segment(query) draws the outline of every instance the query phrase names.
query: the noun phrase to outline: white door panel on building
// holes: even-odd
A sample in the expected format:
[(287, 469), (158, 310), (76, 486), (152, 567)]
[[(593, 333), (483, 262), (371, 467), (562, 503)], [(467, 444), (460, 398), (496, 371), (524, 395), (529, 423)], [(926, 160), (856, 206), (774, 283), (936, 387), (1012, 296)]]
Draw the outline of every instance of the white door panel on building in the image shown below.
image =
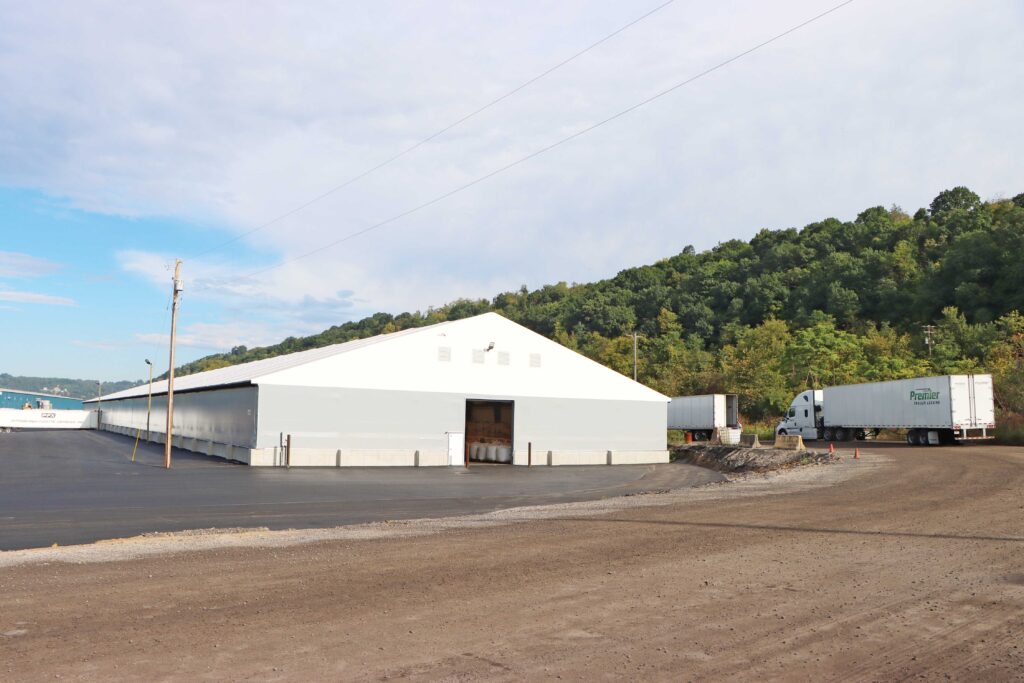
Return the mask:
[(449, 466), (465, 466), (465, 433), (456, 433), (448, 432), (448, 454)]

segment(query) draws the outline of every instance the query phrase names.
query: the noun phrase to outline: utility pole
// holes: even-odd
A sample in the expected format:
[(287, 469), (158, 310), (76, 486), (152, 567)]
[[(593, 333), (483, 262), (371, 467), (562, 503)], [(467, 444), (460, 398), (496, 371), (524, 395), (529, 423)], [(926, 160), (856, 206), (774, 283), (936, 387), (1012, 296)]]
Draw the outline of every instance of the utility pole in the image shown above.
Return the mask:
[(97, 424), (96, 428), (98, 431), (101, 430), (102, 409), (102, 382), (97, 380)]
[(932, 350), (934, 345), (933, 336), (936, 330), (936, 325), (921, 325), (924, 335), (924, 341), (928, 349), (929, 358), (932, 358)]
[(637, 381), (638, 375), (638, 336), (635, 331), (633, 334), (633, 377), (634, 381)]
[(147, 441), (151, 441), (150, 417), (151, 413), (152, 390), (153, 372), (153, 363), (147, 358), (145, 362), (149, 368), (149, 383), (147, 399)]
[(183, 289), (180, 274), (182, 261), (176, 258), (173, 282), (170, 340), (169, 349), (169, 363), (167, 391), (166, 431), (164, 461), (165, 468), (169, 469), (171, 465), (171, 452), (173, 440), (172, 426), (173, 422), (173, 390), (175, 359), (176, 327), (176, 319), (180, 293)]

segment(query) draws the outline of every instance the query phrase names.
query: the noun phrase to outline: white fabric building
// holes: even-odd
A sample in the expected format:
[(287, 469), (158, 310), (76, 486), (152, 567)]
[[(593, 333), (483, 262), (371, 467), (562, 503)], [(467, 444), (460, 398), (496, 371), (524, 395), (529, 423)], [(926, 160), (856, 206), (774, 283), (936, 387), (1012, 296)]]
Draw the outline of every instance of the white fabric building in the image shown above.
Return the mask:
[[(471, 456), (523, 465), (667, 463), (667, 397), (496, 314), (487, 314), (180, 377), (175, 380), (174, 446), (257, 465), (284, 465), (287, 456), (292, 466), (464, 465)], [(146, 437), (146, 385), (101, 397), (101, 429)], [(166, 381), (153, 383), (152, 441), (163, 441), (166, 421)], [(284, 448), (291, 435), (290, 457)]]

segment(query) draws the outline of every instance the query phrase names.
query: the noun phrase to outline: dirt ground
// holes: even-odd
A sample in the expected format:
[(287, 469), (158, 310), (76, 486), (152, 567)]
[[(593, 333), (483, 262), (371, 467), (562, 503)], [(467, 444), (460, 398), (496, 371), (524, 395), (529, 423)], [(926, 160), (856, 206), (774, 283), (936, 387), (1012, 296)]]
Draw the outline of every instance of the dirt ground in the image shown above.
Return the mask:
[(780, 475), (781, 495), (721, 494), (703, 496), (699, 490), (658, 505), (584, 512), (570, 505), (548, 517), (520, 523), (444, 529), (420, 535), (336, 538), (297, 545), (225, 548), (76, 564), (46, 560), (0, 568), (0, 678), (7, 680), (459, 680), (751, 680), (1024, 680), (1024, 449), (1003, 447), (917, 448), (878, 446), (865, 451), (863, 460), (818, 469), (863, 472), (828, 485)]
[(770, 471), (811, 463), (825, 464), (838, 458), (822, 449), (801, 451), (766, 447), (749, 448), (740, 446), (724, 445), (693, 444), (674, 447), (671, 452), (676, 460), (723, 472), (747, 472)]

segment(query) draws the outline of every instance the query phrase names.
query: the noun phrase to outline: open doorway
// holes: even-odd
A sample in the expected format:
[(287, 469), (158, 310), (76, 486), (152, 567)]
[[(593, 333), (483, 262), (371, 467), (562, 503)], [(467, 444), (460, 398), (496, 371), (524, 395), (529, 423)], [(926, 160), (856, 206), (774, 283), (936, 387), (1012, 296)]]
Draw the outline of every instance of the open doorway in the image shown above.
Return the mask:
[(466, 421), (465, 436), (467, 465), (471, 462), (511, 464), (513, 460), (514, 401), (466, 400)]

